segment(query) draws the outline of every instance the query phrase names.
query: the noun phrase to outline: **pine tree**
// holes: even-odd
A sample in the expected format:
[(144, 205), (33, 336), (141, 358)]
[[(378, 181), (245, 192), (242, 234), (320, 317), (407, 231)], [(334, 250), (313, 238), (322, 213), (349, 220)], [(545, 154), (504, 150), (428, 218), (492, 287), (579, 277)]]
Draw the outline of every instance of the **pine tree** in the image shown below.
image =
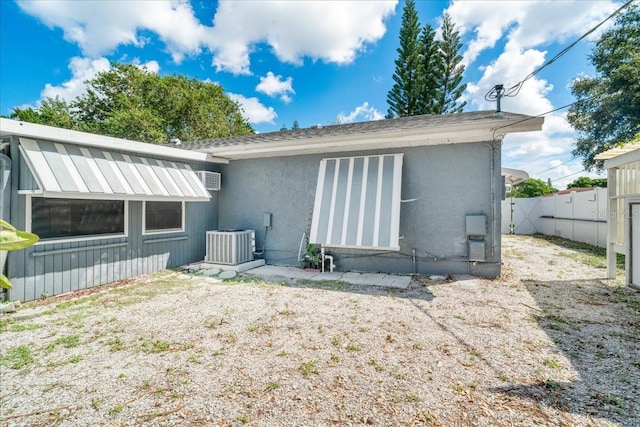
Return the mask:
[(420, 48), (418, 73), (419, 91), (417, 105), (416, 114), (433, 114), (438, 112), (437, 91), (439, 81), (438, 76), (440, 68), (439, 44), (435, 38), (435, 30), (427, 23), (422, 31), (420, 39)]
[(401, 27), (399, 36), (400, 46), (397, 50), (399, 56), (395, 61), (396, 68), (393, 77), (394, 83), (386, 98), (389, 105), (387, 117), (410, 116), (417, 114), (420, 80), (419, 74), (420, 50), (420, 25), (414, 0), (407, 0), (404, 7)]
[(461, 63), (463, 57), (458, 53), (462, 46), (460, 39), (459, 32), (454, 29), (454, 25), (449, 14), (445, 13), (441, 27), (442, 39), (439, 44), (439, 51), (441, 59), (440, 70), (437, 74), (438, 78), (438, 103), (437, 108), (434, 112), (440, 114), (445, 114), (462, 112), (466, 102), (458, 103), (458, 100), (466, 88), (467, 84), (461, 84), (462, 79), (465, 68)]

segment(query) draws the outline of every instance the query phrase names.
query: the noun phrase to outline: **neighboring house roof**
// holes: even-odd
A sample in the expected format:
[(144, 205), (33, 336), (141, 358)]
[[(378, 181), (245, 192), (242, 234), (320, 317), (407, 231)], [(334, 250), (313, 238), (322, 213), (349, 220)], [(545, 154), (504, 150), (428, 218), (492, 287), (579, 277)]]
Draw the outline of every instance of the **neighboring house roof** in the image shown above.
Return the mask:
[(465, 143), (500, 140), (509, 132), (539, 131), (545, 118), (504, 112), (488, 111), (475, 112), (441, 115), (425, 115), (337, 125), (310, 127), (310, 128), (210, 139), (181, 143), (180, 148), (203, 152), (230, 159), (242, 159), (320, 153), (325, 153), (431, 145)]
[(507, 168), (501, 168), (501, 175), (505, 177), (505, 184), (510, 185), (515, 185), (520, 183), (528, 179), (530, 175), (526, 171), (522, 170)]
[(573, 188), (562, 190), (552, 193), (544, 195), (542, 196), (545, 197), (550, 197), (556, 195), (560, 195), (569, 194), (573, 192), (583, 192), (592, 191), (600, 187), (588, 187), (582, 188), (583, 187), (579, 188)]

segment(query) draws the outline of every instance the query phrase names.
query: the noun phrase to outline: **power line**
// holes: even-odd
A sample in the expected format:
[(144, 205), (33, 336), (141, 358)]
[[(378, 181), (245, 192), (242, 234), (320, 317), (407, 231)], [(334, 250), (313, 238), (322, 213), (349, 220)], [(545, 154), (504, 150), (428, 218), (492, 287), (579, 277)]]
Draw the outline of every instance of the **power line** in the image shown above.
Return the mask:
[(551, 182), (559, 181), (560, 180), (576, 175), (587, 171), (584, 169), (583, 169), (579, 171), (562, 177), (551, 180)]
[(543, 173), (554, 169), (558, 167), (569, 163), (574, 161), (578, 159), (579, 158), (574, 157), (567, 161), (566, 161), (554, 166), (539, 172), (534, 173), (533, 175), (538, 175)]
[(524, 83), (533, 77), (542, 70), (559, 59), (572, 49), (575, 45), (588, 36), (609, 20), (633, 3), (634, 0), (629, 0), (606, 18), (559, 52), (552, 58), (547, 61), (538, 68), (525, 77), (525, 78), (508, 89), (504, 89), (503, 85), (495, 85), (485, 96), (485, 100), (490, 101), (497, 100), (499, 106), (499, 104), (501, 97), (515, 97), (519, 92)]

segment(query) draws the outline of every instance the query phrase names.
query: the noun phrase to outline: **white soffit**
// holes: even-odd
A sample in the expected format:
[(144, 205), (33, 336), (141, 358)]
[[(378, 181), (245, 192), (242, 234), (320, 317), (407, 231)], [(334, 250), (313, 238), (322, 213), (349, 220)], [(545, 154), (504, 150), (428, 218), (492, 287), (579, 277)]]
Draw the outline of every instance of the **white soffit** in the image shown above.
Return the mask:
[(162, 160), (74, 145), (20, 138), (20, 150), (41, 190), (28, 192), (46, 197), (130, 200), (185, 201), (208, 201), (211, 197), (192, 169), (186, 164)]

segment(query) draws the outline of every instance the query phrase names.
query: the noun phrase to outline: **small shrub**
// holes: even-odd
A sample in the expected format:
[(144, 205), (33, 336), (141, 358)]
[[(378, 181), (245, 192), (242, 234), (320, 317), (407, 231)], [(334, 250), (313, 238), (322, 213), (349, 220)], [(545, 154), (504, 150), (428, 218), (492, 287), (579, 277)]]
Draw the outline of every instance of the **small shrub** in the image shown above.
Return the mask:
[(308, 376), (312, 374), (318, 375), (319, 373), (317, 366), (317, 361), (315, 360), (310, 360), (312, 361), (303, 362), (301, 365), (299, 369), (303, 376)]

